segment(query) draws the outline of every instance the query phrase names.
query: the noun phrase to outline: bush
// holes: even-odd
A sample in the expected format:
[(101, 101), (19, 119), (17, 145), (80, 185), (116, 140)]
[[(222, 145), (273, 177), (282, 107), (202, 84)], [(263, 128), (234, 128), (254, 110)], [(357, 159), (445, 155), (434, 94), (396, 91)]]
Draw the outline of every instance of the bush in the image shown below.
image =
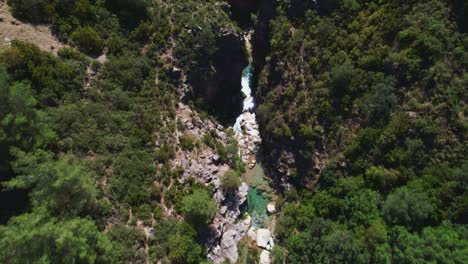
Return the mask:
[(8, 3), (11, 7), (12, 12), (15, 17), (26, 20), (33, 23), (45, 23), (49, 21), (52, 16), (54, 8), (53, 1), (49, 0), (8, 0)]
[(186, 221), (199, 228), (210, 223), (215, 214), (217, 209), (215, 201), (210, 196), (207, 191), (200, 189), (194, 191), (191, 195), (184, 197), (182, 201), (182, 212), (184, 216)]
[(98, 33), (91, 27), (87, 26), (88, 27), (80, 27), (75, 30), (71, 35), (72, 40), (78, 47), (82, 51), (86, 53), (95, 55), (101, 53), (103, 48), (103, 42)]
[(131, 227), (122, 224), (118, 224), (111, 227), (108, 231), (106, 235), (112, 242), (112, 248), (111, 252), (108, 256), (109, 262), (116, 263), (132, 263), (139, 262), (143, 260), (141, 255), (134, 253), (143, 246), (145, 239), (145, 235), (143, 229)]
[(195, 145), (194, 140), (191, 136), (187, 134), (184, 134), (179, 137), (180, 145), (180, 147), (184, 150), (188, 150), (190, 151), (194, 149)]
[(413, 191), (406, 187), (403, 187), (398, 189), (393, 193), (388, 196), (383, 208), (383, 214), (386, 221), (391, 224), (399, 225), (403, 225), (411, 227), (423, 226), (429, 219), (434, 210), (428, 199), (427, 195), (424, 193)]
[(227, 170), (221, 179), (221, 186), (223, 190), (227, 193), (232, 194), (236, 192), (240, 186), (241, 185), (241, 181), (239, 173), (233, 170)]

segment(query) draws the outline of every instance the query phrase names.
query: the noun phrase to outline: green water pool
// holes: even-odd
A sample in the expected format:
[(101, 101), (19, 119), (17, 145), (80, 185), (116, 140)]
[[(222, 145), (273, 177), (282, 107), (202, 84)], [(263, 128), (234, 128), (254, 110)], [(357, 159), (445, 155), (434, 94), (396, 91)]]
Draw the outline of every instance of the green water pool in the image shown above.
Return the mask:
[(261, 164), (257, 163), (255, 167), (246, 175), (246, 180), (250, 187), (247, 198), (248, 204), (248, 212), (252, 218), (252, 222), (253, 226), (258, 227), (266, 226), (269, 222), (269, 218), (266, 211), (267, 205), (270, 201), (268, 194), (271, 191), (267, 181), (265, 180), (265, 176), (263, 168)]

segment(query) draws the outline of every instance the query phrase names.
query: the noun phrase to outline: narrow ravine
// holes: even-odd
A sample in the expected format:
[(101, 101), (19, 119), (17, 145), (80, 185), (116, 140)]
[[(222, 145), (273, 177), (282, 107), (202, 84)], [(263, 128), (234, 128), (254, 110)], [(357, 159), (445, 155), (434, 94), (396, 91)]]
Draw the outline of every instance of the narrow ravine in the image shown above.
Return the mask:
[(244, 180), (249, 187), (247, 202), (248, 204), (248, 215), (251, 219), (251, 223), (247, 235), (246, 242), (255, 245), (261, 251), (259, 263), (264, 264), (270, 263), (270, 251), (273, 247), (274, 243), (272, 234), (274, 230), (274, 215), (275, 211), (273, 190), (269, 186), (263, 168), (259, 160), (259, 151), (261, 140), (259, 129), (255, 113), (255, 100), (252, 91), (252, 86), (253, 69), (251, 55), (251, 43), (250, 45), (251, 34), (245, 36), (246, 48), (249, 53), (249, 64), (243, 71), (241, 83), (244, 96), (242, 113), (238, 116), (235, 123), (232, 127), (238, 140), (240, 156), (244, 162), (248, 165), (248, 169), (244, 176)]
[(207, 258), (217, 264), (227, 261), (231, 263), (247, 263), (248, 256), (259, 255), (259, 263), (264, 264), (270, 263), (270, 252), (274, 246), (273, 237), (275, 218), (275, 209), (274, 202), (276, 198), (262, 167), (259, 156), (261, 143), (261, 139), (255, 113), (255, 100), (251, 89), (253, 73), (250, 39), (251, 32), (244, 37), (249, 57), (249, 63), (243, 71), (241, 80), (242, 90), (244, 97), (241, 114), (237, 118), (232, 128), (238, 143), (239, 154), (242, 160), (247, 166), (246, 171), (242, 177), (242, 183), (236, 195), (230, 196), (223, 192), (221, 188), (217, 188), (214, 197), (220, 208), (213, 221), (212, 225), (214, 232), (208, 250)]

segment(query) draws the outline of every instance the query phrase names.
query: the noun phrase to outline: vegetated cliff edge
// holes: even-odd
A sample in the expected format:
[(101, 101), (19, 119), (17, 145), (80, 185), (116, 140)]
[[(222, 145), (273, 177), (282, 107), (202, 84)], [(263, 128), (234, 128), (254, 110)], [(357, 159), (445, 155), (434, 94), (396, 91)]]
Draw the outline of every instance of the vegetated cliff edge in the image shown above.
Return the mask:
[[(298, 183), (313, 182), (321, 175), (327, 161), (333, 158), (335, 166), (352, 166), (349, 152), (343, 150), (356, 144), (355, 136), (369, 128), (385, 129), (401, 113), (406, 114), (413, 126), (416, 112), (422, 114), (412, 103), (437, 105), (435, 97), (446, 96), (442, 89), (450, 89), (459, 95), (463, 70), (456, 53), (460, 52), (462, 35), (457, 32), (457, 24), (453, 23), (451, 4), (432, 3), (402, 5), (408, 14), (397, 13), (395, 3), (385, 3), (380, 6), (369, 4), (358, 4), (353, 1), (289, 1), (282, 3), (271, 1), (260, 1), (257, 26), (253, 43), (257, 99), (259, 103), (258, 112), (265, 152), (276, 172)], [(445, 24), (447, 31), (434, 29), (422, 13), (438, 6), (442, 9), (434, 19)], [(459, 157), (461, 149), (449, 148), (443, 145), (431, 146), (427, 141), (424, 146), (436, 156), (439, 151)], [(452, 77), (444, 81), (429, 74), (443, 63)], [(456, 128), (457, 120), (446, 131), (458, 145), (462, 139), (460, 132)], [(427, 120), (438, 120), (440, 114), (426, 114)], [(359, 24), (364, 17), (373, 15), (368, 23)], [(420, 38), (434, 34), (432, 43)], [(455, 63), (449, 66), (444, 62), (448, 57)], [(369, 158), (378, 163), (383, 160), (374, 156)], [(411, 132), (406, 130), (403, 137), (409, 137)], [(424, 136), (418, 132), (414, 137), (419, 138)], [(404, 22), (396, 25), (398, 18)], [(420, 35), (412, 34), (417, 29)], [(365, 33), (374, 27), (373, 31)]]
[[(468, 245), (465, 237), (467, 208), (466, 204), (467, 139), (467, 49), (466, 20), (460, 17), (460, 1), (429, 0), (415, 1), (319, 1), (314, 5), (301, 6), (314, 1), (291, 1), (270, 1), (269, 10), (275, 10), (273, 18), (266, 23), (268, 35), (258, 39), (266, 39), (270, 51), (265, 58), (255, 58), (257, 81), (256, 97), (258, 104), (257, 113), (267, 165), (279, 185), (290, 190), (281, 193), (284, 198), (279, 205), (279, 218), (276, 224), (276, 258), (285, 263), (347, 262), (358, 263), (415, 263), (438, 259), (441, 263), (462, 262)], [(419, 251), (421, 243), (427, 245), (428, 250)], [(254, 50), (265, 49), (254, 44)], [(448, 250), (433, 250), (440, 247)], [(259, 16), (258, 27), (262, 23)]]

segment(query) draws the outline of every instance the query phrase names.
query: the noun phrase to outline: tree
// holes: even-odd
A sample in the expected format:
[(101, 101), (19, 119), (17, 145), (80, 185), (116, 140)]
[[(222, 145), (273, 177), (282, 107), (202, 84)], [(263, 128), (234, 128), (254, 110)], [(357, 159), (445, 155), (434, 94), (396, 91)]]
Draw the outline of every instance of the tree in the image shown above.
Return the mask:
[(41, 211), (29, 214), (23, 214), (17, 217), (12, 218), (6, 226), (0, 226), (0, 262), (16, 264), (25, 263), (93, 263), (97, 261), (103, 253), (107, 252), (109, 242), (98, 230), (93, 221), (88, 219), (76, 218), (61, 220), (54, 218), (47, 218)]
[(33, 96), (29, 84), (25, 82), (16, 82), (9, 85), (8, 76), (3, 67), (0, 67), (0, 146), (1, 144), (0, 157), (4, 160), (8, 160), (9, 152), (11, 147), (16, 147), (24, 151), (28, 151), (34, 148), (46, 145), (55, 138), (55, 134), (50, 128), (47, 122), (45, 115), (42, 111), (36, 109), (37, 101)]
[(169, 238), (168, 244), (170, 249), (169, 256), (168, 256), (172, 263), (189, 263), (187, 264), (196, 263), (200, 263), (201, 248), (196, 242), (193, 237), (187, 235), (179, 234), (179, 233)]
[(236, 192), (240, 186), (241, 184), (241, 180), (238, 172), (237, 172), (233, 170), (229, 170), (224, 173), (224, 174), (221, 179), (221, 186), (223, 190), (227, 193), (232, 194)]
[(380, 213), (378, 209), (381, 203), (381, 196), (376, 192), (369, 189), (361, 189), (352, 193), (346, 197), (346, 209), (345, 213), (348, 218), (349, 222), (355, 225), (369, 225), (373, 221), (379, 218)]
[(113, 90), (120, 87), (123, 91), (129, 91), (136, 92), (140, 91), (144, 81), (150, 72), (150, 63), (148, 59), (144, 57), (139, 57), (127, 55), (126, 56), (116, 57), (111, 57), (107, 63), (104, 66), (102, 73), (102, 77), (100, 80), (100, 84), (107, 90)]
[(141, 254), (136, 253), (139, 249), (144, 247), (145, 235), (144, 231), (140, 228), (132, 227), (121, 224), (118, 224), (111, 227), (108, 231), (106, 235), (111, 242), (112, 240), (112, 249), (107, 256), (110, 262), (117, 263), (144, 262), (145, 256)]
[(125, 27), (131, 29), (138, 25), (141, 21), (147, 18), (150, 1), (146, 0), (105, 0), (107, 8), (118, 15), (121, 21), (121, 24)]
[(414, 228), (424, 226), (427, 222), (434, 209), (430, 203), (426, 194), (424, 193), (412, 190), (406, 187), (401, 187), (387, 197), (383, 207), (383, 214), (386, 222), (395, 225), (403, 225)]
[(376, 189), (380, 191), (386, 191), (391, 189), (399, 181), (400, 175), (398, 171), (394, 170), (387, 169), (381, 166), (372, 166), (366, 170), (365, 175), (366, 180), (371, 187)]
[(382, 120), (386, 120), (389, 116), (392, 111), (396, 108), (398, 102), (398, 98), (396, 95), (396, 91), (395, 87), (396, 81), (393, 77), (386, 77), (385, 79), (377, 83), (375, 89), (375, 93), (371, 94), (364, 104), (364, 111), (368, 120), (371, 122), (376, 122)]
[(392, 242), (391, 240), (393, 254), (392, 259), (394, 263), (424, 263), (459, 264), (466, 263), (466, 257), (468, 254), (468, 243), (465, 237), (466, 232), (466, 228), (462, 227), (458, 228), (445, 224), (441, 226), (424, 228), (421, 235), (409, 233), (404, 227), (395, 227), (392, 233)]
[(316, 218), (305, 231), (295, 235), (290, 236), (287, 242), (287, 247), (289, 250), (289, 254), (287, 257), (287, 263), (368, 263), (370, 257), (367, 251), (361, 247), (351, 231), (347, 230), (340, 230), (333, 226), (330, 221)]
[(332, 91), (333, 95), (338, 97), (340, 98), (345, 95), (349, 93), (349, 89), (351, 85), (351, 81), (353, 77), (353, 75), (355, 71), (354, 66), (349, 63), (344, 63), (344, 64), (337, 66), (333, 67), (331, 70), (331, 79)]
[(130, 206), (138, 206), (149, 201), (150, 197), (150, 189), (152, 182), (152, 173), (154, 173), (153, 161), (150, 155), (146, 152), (142, 150), (136, 150), (128, 149), (121, 152), (114, 162), (114, 169), (115, 173), (109, 181), (109, 190), (112, 198), (117, 201), (124, 203)]
[(200, 246), (196, 243), (195, 239), (197, 234), (193, 227), (185, 222), (180, 222), (173, 219), (167, 219), (157, 223), (154, 230), (154, 239), (150, 248), (150, 254), (153, 259), (158, 260), (166, 258), (175, 263), (199, 263), (202, 251)]
[(85, 57), (74, 56), (71, 60), (66, 62), (50, 53), (42, 51), (36, 45), (15, 40), (12, 44), (10, 48), (0, 54), (0, 61), (5, 67), (10, 76), (12, 81), (25, 82), (30, 83), (34, 96), (39, 102), (41, 106), (57, 106), (61, 101), (64, 95), (72, 93), (77, 94), (82, 88), (86, 67), (89, 63)]
[(55, 214), (65, 216), (73, 216), (83, 212), (95, 201), (97, 192), (94, 181), (93, 175), (76, 162), (70, 157), (62, 157), (56, 161), (52, 160), (52, 154), (42, 151), (27, 154), (20, 152), (16, 153), (17, 159), (14, 168), (19, 174), (18, 176), (6, 183), (7, 187), (11, 188), (30, 189), (30, 198), (35, 209), (44, 209), (51, 214)]
[(184, 216), (186, 221), (194, 225), (195, 227), (200, 228), (210, 223), (215, 214), (217, 209), (215, 201), (210, 196), (207, 191), (200, 189), (196, 189), (193, 193), (183, 198), (182, 203), (182, 212)]

